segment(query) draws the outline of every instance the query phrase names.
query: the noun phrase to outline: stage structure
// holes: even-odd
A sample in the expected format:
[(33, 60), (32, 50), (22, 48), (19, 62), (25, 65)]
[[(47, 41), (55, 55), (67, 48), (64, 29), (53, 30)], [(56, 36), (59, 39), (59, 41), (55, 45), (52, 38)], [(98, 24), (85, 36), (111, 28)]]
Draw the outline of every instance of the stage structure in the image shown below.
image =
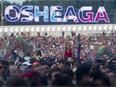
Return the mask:
[(16, 33), (20, 32), (19, 33), (23, 32), (27, 33), (25, 32), (31, 32), (33, 36), (34, 35), (37, 35), (37, 32), (40, 32), (42, 36), (43, 35), (46, 33), (49, 35), (57, 36), (61, 36), (63, 31), (65, 32), (65, 36), (70, 35), (71, 35), (71, 32), (75, 32), (76, 36), (77, 35), (80, 33), (86, 35), (94, 34), (103, 33), (103, 31), (107, 33), (115, 33), (116, 31), (116, 24), (92, 24), (94, 25), (86, 24), (82, 24), (78, 25), (72, 24), (74, 25), (59, 25), (61, 26), (57, 25), (42, 25), (36, 26), (38, 25), (32, 26), (27, 26), (29, 25), (25, 26), (1, 26), (0, 29), (0, 33), (9, 33), (7, 34)]
[(1, 20), (0, 33), (5, 33), (10, 34), (16, 32), (14, 33), (23, 32), (31, 32), (33, 36), (34, 35), (37, 35), (37, 32), (40, 32), (43, 36), (46, 32), (48, 35), (61, 36), (62, 32), (65, 32), (65, 36), (70, 35), (71, 35), (71, 32), (75, 32), (76, 36), (77, 35), (80, 33), (86, 35), (98, 33), (104, 33), (102, 32), (111, 33), (115, 33), (116, 31), (116, 20), (115, 7), (114, 0), (107, 1), (91, 0), (86, 0), (88, 1), (82, 0), (61, 0), (63, 1), (55, 0), (56, 1), (51, 0), (45, 1), (47, 0), (24, 0), (19, 3), (20, 2), (9, 0), (1, 0)]

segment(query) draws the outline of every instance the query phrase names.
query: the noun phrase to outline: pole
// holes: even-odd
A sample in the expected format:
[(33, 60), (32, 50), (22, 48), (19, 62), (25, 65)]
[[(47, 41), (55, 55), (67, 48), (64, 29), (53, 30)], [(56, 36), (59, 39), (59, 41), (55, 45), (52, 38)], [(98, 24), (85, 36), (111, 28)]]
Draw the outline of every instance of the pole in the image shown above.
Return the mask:
[(3, 2), (5, 1), (1, 0), (1, 26), (3, 26)]
[(77, 66), (78, 68), (81, 64), (80, 53), (81, 55), (81, 42), (80, 37), (80, 33), (79, 33), (78, 37), (77, 40), (78, 38), (77, 49)]

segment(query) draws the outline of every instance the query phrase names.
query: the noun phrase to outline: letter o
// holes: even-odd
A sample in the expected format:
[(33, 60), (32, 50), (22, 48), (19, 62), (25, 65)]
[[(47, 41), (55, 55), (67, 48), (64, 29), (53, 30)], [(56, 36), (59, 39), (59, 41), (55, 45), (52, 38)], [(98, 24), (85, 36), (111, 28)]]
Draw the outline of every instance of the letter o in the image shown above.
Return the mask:
[[(4, 16), (7, 21), (12, 22), (17, 22), (20, 18), (20, 14), (21, 16), (20, 12), (20, 8), (18, 6), (14, 5), (11, 5), (9, 6), (5, 9)], [(11, 10), (14, 10), (15, 14), (15, 16), (13, 18), (10, 13)]]

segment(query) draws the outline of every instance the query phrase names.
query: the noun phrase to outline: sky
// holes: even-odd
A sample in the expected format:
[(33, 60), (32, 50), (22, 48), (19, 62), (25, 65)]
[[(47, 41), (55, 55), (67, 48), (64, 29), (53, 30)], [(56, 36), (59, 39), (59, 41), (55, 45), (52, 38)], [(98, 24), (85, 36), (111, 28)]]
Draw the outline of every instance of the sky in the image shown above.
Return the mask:
[[(3, 1), (8, 1), (12, 3), (14, 2), (20, 4), (22, 4), (23, 1), (27, 1), (25, 0), (5, 0)], [(0, 0), (0, 1), (1, 1), (2, 0)]]

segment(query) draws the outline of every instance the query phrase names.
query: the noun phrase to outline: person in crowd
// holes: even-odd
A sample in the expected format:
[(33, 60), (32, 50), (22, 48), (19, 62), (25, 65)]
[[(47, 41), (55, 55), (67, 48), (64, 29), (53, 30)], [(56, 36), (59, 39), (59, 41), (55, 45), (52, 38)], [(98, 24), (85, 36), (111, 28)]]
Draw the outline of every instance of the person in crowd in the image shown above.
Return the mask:
[(91, 75), (91, 77), (92, 77), (94, 82), (99, 86), (101, 86), (110, 87), (111, 85), (110, 78), (109, 80), (108, 76), (103, 73), (99, 70), (94, 70)]
[(48, 79), (51, 81), (55, 80), (56, 75), (62, 74), (63, 73), (61, 69), (57, 67), (55, 67), (49, 71), (48, 75)]
[(21, 73), (21, 78), (25, 80), (27, 84), (27, 86), (36, 86), (34, 87), (40, 86), (44, 86), (43, 82), (44, 83), (42, 76), (37, 72), (33, 71), (29, 71), (27, 72), (26, 72), (22, 74)]
[(3, 87), (4, 85), (4, 81), (0, 76), (0, 86)]
[(79, 83), (77, 87), (100, 87), (93, 81), (85, 81), (80, 83)]
[(68, 43), (66, 43), (66, 48), (64, 54), (64, 58), (67, 59), (71, 57), (72, 58), (73, 57), (73, 53), (71, 47), (72, 46)]
[(13, 75), (9, 78), (8, 85), (6, 86), (13, 87), (15, 86), (22, 87), (28, 86), (26, 80), (22, 78), (18, 75)]
[(31, 57), (31, 53), (27, 53), (26, 57), (24, 57), (25, 61), (30, 61)]
[(5, 86), (6, 85), (9, 79), (10, 72), (9, 67), (9, 62), (5, 60), (0, 60), (0, 75), (4, 81), (5, 82)]
[(81, 65), (77, 68), (76, 75), (77, 86), (80, 82), (88, 81), (91, 80), (90, 73), (91, 68), (90, 65), (86, 64), (83, 64)]
[(52, 81), (52, 85), (53, 87), (56, 86), (73, 86), (72, 81), (72, 80), (68, 75), (62, 74), (58, 74), (54, 77), (57, 77)]
[(73, 73), (72, 69), (68, 68), (66, 68), (63, 70), (63, 74), (64, 73), (68, 76), (73, 80), (74, 78), (74, 71)]
[(66, 43), (66, 47), (64, 53), (64, 58), (65, 64), (66, 66), (69, 62), (73, 62), (74, 60), (73, 55), (73, 51), (72, 51), (70, 43)]

